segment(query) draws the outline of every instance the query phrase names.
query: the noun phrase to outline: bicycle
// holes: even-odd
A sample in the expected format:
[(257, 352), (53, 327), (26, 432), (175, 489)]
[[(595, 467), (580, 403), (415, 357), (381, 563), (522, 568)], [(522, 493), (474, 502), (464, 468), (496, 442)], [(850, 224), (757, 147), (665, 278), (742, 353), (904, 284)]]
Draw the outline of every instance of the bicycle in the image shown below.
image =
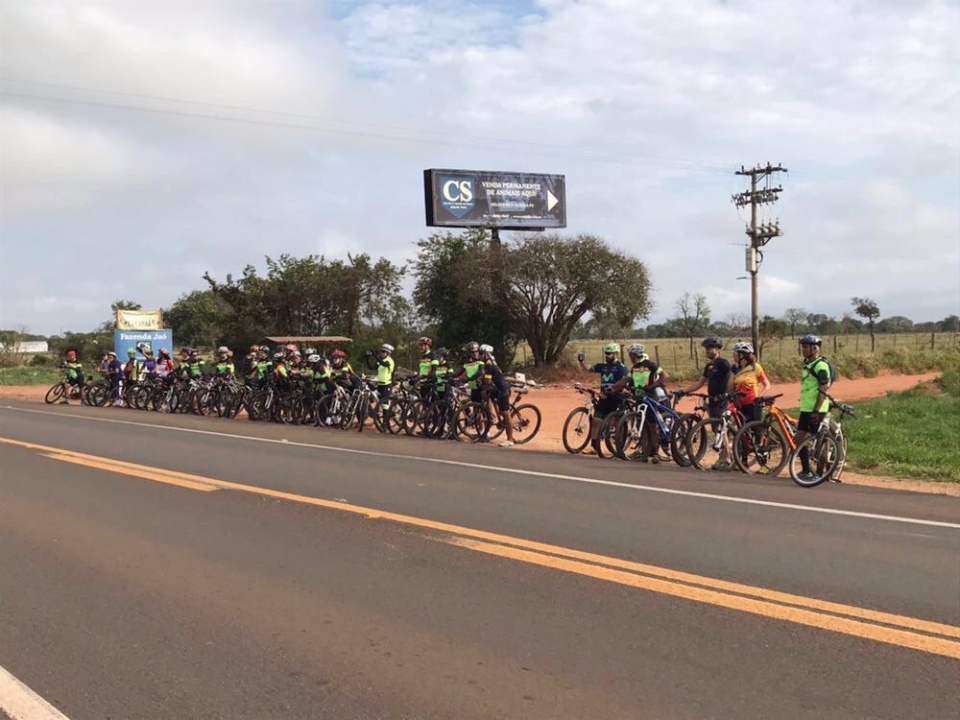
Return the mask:
[(726, 406), (719, 418), (705, 417), (691, 427), (686, 437), (686, 451), (691, 464), (699, 470), (705, 470), (708, 464), (712, 465), (718, 462), (722, 449), (731, 447), (733, 436), (746, 422), (736, 401), (744, 394), (739, 391), (711, 397), (707, 400)]
[(85, 386), (82, 384), (74, 385), (69, 382), (69, 377), (65, 375), (60, 381), (50, 387), (45, 396), (45, 404), (52, 404), (58, 401), (63, 402), (67, 400), (79, 399), (82, 404), (89, 404), (86, 395)]
[[(848, 441), (842, 430), (842, 419), (846, 414), (856, 418), (854, 407), (839, 402), (827, 394), (829, 405), (820, 422), (817, 432), (807, 437), (791, 452), (789, 460), (789, 470), (791, 478), (799, 487), (810, 488), (815, 487), (831, 479), (839, 482), (846, 463), (848, 447)], [(808, 474), (803, 472), (801, 454), (806, 449), (810, 470)], [(834, 418), (831, 413), (838, 410), (838, 417)]]
[(776, 399), (783, 395), (779, 394), (774, 396), (756, 398), (755, 405), (761, 407), (768, 406), (768, 412), (762, 419), (749, 422), (739, 429), (733, 438), (733, 456), (738, 469), (747, 474), (768, 475), (774, 477), (778, 476), (785, 466), (791, 453), (796, 449), (794, 438), (797, 428), (797, 420), (780, 410), (775, 404)]
[[(518, 404), (529, 391), (528, 383), (517, 380), (508, 380), (509, 385), (514, 391), (514, 395), (507, 408), (512, 426), (514, 443), (518, 445), (525, 444), (535, 437), (541, 427), (542, 415), (538, 407), (530, 403)], [(491, 404), (496, 402), (492, 386), (481, 387), (481, 403), (469, 403), (460, 414), (473, 419), (481, 423), (480, 436), (490, 441), (498, 439), (505, 430), (505, 423), (495, 419), (496, 415), (491, 409)]]
[[(660, 462), (659, 449), (665, 450), (665, 459), (673, 459), (679, 467), (685, 467), (691, 464), (685, 453), (684, 444), (685, 429), (681, 432), (681, 426), (684, 416), (674, 410), (671, 404), (657, 400), (648, 394), (638, 398), (636, 409), (624, 414), (618, 423), (615, 435), (616, 439), (616, 454), (619, 459)], [(682, 393), (674, 392), (670, 400), (675, 401)], [(653, 440), (654, 430), (659, 436), (659, 441), (655, 445)]]

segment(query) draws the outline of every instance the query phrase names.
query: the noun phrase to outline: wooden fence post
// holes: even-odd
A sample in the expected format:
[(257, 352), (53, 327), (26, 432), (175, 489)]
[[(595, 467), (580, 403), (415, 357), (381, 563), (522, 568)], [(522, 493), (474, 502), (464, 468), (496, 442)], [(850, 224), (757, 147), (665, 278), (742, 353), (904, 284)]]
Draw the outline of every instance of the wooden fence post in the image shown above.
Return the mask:
[(659, 346), (657, 345), (654, 346), (654, 351), (655, 361), (658, 366), (662, 363), (660, 363)]
[(677, 350), (676, 344), (674, 344), (673, 347), (673, 368), (675, 372), (677, 367), (678, 367)]
[(931, 350), (935, 350), (935, 335), (936, 335), (935, 331), (931, 331)]

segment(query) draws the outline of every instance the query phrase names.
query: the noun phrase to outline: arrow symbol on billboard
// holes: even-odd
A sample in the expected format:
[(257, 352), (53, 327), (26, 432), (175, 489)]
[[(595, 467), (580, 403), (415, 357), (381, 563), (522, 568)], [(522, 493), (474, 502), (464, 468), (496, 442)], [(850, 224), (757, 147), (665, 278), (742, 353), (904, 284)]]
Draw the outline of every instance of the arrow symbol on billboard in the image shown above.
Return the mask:
[(547, 194), (547, 198), (548, 202), (547, 207), (548, 212), (552, 210), (559, 202), (559, 201), (548, 189)]

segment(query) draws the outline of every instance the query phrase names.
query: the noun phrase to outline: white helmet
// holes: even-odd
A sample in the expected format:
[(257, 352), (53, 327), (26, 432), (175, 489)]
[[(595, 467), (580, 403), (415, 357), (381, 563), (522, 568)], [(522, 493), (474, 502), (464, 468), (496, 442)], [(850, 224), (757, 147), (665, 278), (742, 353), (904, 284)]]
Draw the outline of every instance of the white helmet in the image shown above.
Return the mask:
[(229, 352), (229, 348), (225, 346), (220, 346), (218, 349), (218, 353), (221, 354), (227, 353)]
[(319, 362), (321, 358), (318, 354), (314, 353), (309, 355), (306, 357), (308, 363), (315, 363)]
[(482, 354), (493, 354), (494, 350), (493, 346), (486, 344), (481, 344), (479, 349)]
[(394, 352), (394, 346), (391, 345), (387, 343), (384, 343), (381, 347), (380, 349), (385, 352), (390, 353)]
[(734, 343), (733, 350), (736, 354), (736, 352), (751, 354), (754, 354), (754, 349), (751, 343), (743, 342)]
[(628, 347), (627, 351), (630, 356), (638, 357), (642, 356), (646, 354), (645, 347), (641, 344), (633, 344)]

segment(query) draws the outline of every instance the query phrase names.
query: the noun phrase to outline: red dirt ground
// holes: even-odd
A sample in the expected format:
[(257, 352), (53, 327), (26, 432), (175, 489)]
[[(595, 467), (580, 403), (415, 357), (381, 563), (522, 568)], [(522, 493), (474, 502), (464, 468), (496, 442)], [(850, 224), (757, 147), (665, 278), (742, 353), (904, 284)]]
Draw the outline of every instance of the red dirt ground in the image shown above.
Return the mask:
[[(533, 390), (527, 395), (528, 401), (540, 409), (544, 419), (538, 436), (525, 445), (515, 448), (565, 453), (561, 438), (563, 423), (570, 411), (585, 400), (585, 396), (578, 394), (570, 384), (549, 385)], [(930, 381), (941, 374), (935, 372), (917, 375), (882, 375), (875, 378), (839, 379), (830, 392), (837, 399), (849, 402), (882, 396), (891, 391), (906, 390), (923, 381)], [(844, 483), (868, 485), (956, 496), (960, 496), (960, 485), (859, 475), (847, 472), (844, 476)], [(0, 386), (0, 397), (42, 402), (47, 386)], [(799, 404), (799, 382), (781, 385), (774, 385), (768, 394), (785, 394), (779, 404), (784, 407), (794, 407)], [(585, 373), (578, 377), (584, 386), (595, 386), (596, 376)], [(693, 403), (693, 399), (683, 401)]]

